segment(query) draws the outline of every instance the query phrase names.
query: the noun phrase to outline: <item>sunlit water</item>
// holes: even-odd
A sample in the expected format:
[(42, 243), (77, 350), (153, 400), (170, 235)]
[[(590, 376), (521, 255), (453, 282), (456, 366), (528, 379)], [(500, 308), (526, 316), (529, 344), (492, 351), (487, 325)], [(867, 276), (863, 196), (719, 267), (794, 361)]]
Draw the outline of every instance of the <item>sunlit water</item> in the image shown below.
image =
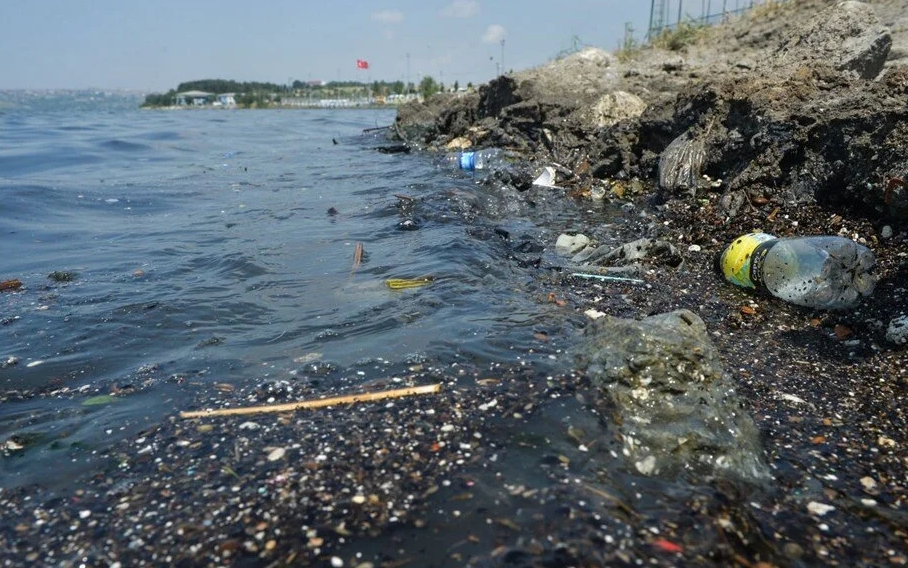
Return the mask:
[[(297, 381), (314, 374), (372, 380), (417, 360), (438, 364), (516, 362), (547, 368), (568, 364), (558, 344), (533, 342), (533, 334), (560, 324), (551, 320), (552, 307), (538, 301), (540, 274), (521, 263), (548, 253), (538, 243), (553, 243), (558, 229), (540, 227), (517, 197), (478, 185), (469, 176), (443, 169), (427, 154), (380, 153), (376, 147), (389, 144), (383, 131), (366, 130), (392, 123), (394, 111), (218, 111), (134, 112), (0, 113), (0, 280), (20, 279), (24, 288), (0, 293), (0, 388), (0, 441), (28, 442), (28, 450), (0, 459), (0, 487), (36, 482), (54, 486), (81, 470), (91, 470), (92, 455), (193, 404), (176, 385), (188, 382), (242, 385), (277, 380)], [(387, 278), (434, 277), (431, 285), (407, 290), (389, 290)], [(363, 244), (363, 263), (354, 268), (355, 243)], [(72, 281), (48, 278), (53, 271), (72, 276)]]

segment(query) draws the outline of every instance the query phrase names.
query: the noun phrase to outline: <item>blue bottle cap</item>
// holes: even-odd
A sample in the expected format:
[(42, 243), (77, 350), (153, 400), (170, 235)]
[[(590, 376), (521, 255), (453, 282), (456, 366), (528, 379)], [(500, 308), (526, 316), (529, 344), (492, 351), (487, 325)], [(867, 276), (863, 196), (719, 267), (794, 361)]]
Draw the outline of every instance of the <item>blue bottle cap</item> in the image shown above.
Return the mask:
[(475, 152), (471, 151), (469, 152), (462, 152), (460, 156), (460, 168), (466, 170), (475, 170)]

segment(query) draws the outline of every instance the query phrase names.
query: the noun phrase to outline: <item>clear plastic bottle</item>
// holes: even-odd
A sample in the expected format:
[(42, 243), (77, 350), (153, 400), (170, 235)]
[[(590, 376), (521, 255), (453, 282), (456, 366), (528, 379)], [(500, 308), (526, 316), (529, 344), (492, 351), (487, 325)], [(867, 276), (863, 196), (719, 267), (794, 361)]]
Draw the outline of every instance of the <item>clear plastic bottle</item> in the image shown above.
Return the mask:
[(469, 171), (489, 169), (502, 163), (504, 156), (500, 149), (492, 148), (472, 151), (455, 152), (446, 155), (446, 162), (453, 167)]
[(717, 258), (717, 267), (728, 281), (740, 286), (764, 290), (781, 299), (801, 306), (824, 309), (845, 309), (855, 307), (863, 296), (871, 295), (878, 279), (871, 271), (875, 264), (875, 257), (868, 248), (844, 237), (834, 236), (818, 236), (779, 238), (763, 233), (752, 233), (740, 237), (726, 247)]

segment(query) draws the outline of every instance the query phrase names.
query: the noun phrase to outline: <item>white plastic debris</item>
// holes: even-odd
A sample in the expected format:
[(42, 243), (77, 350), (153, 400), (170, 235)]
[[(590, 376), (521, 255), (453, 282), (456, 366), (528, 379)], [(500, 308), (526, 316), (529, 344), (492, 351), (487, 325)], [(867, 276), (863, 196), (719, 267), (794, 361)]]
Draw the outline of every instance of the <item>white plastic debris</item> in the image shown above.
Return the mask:
[(556, 173), (554, 168), (550, 166), (543, 167), (542, 173), (534, 180), (533, 186), (552, 188), (558, 188), (555, 183), (556, 177)]
[(814, 501), (807, 504), (807, 508), (810, 513), (818, 516), (822, 516), (836, 509), (834, 506)]

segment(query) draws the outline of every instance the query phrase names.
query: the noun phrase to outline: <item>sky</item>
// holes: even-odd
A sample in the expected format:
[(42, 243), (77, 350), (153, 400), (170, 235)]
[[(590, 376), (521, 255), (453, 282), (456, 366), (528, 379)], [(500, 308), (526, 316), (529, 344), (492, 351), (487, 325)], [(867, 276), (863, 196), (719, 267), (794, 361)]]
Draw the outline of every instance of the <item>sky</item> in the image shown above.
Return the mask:
[[(183, 82), (202, 79), (226, 79), (284, 84), (294, 81), (409, 81), (415, 83), (427, 75), (446, 85), (488, 82), (503, 69), (517, 71), (540, 65), (581, 44), (615, 51), (624, 35), (626, 22), (630, 22), (639, 41), (646, 33), (651, 2), (642, 0), (133, 0), (0, 0), (0, 89), (125, 89), (163, 93)], [(357, 59), (368, 61), (369, 69), (357, 69)]]

